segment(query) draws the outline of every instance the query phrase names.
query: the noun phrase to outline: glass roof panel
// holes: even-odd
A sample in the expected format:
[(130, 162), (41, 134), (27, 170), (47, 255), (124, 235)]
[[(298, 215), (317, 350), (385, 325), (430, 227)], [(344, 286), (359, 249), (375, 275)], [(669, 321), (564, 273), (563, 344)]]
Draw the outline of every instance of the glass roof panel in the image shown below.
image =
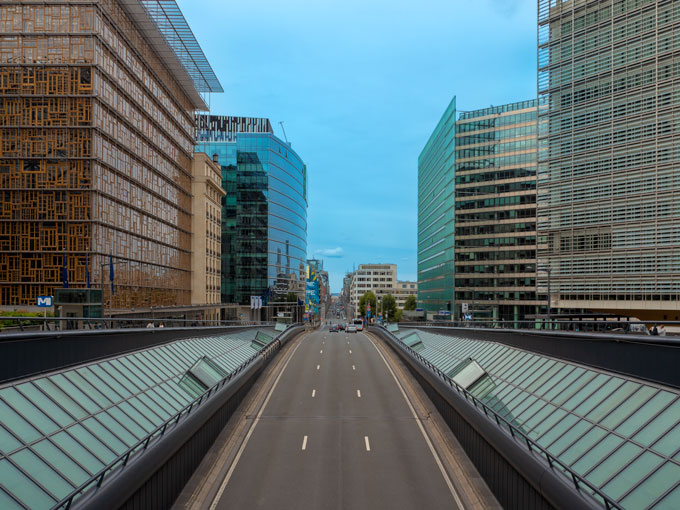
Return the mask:
[(20, 410), (22, 416), (44, 435), (48, 434), (57, 430), (59, 426), (32, 403), (22, 395), (14, 387), (11, 387), (0, 390), (0, 397), (16, 410)]
[(90, 476), (87, 472), (65, 453), (58, 448), (48, 439), (44, 439), (34, 444), (32, 448), (50, 464), (59, 468), (60, 473), (75, 486), (79, 486), (88, 480)]
[(65, 409), (58, 405), (34, 385), (30, 383), (16, 385), (17, 390), (27, 397), (30, 401), (44, 412), (55, 422), (61, 427), (65, 427), (74, 421), (74, 419)]
[(7, 454), (13, 451), (18, 448), (23, 444), (21, 442), (1, 425), (0, 426), (0, 454)]
[(60, 500), (71, 492), (75, 488), (58, 473), (50, 467), (34, 453), (28, 449), (23, 449), (10, 456), (10, 459), (21, 469), (26, 473), (30, 473), (30, 475), (34, 480), (48, 491), (55, 499)]
[(5, 403), (0, 400), (0, 418), (2, 424), (14, 432), (20, 439), (26, 443), (30, 442), (41, 437), (41, 433), (27, 421)]
[(671, 456), (680, 449), (680, 423), (679, 423), (665, 434), (651, 446), (654, 450), (666, 456)]
[[(656, 471), (641, 484), (630, 492), (621, 502), (626, 508), (643, 508), (648, 505), (650, 501), (654, 501), (680, 481), (680, 466), (672, 462), (666, 462), (661, 468)], [(680, 504), (680, 500), (675, 502)]]
[(614, 499), (618, 500), (633, 486), (642, 478), (662, 463), (663, 459), (659, 456), (651, 452), (646, 451), (631, 463), (627, 466), (603, 487), (604, 491)]
[(653, 510), (677, 510), (680, 506), (680, 484), (675, 489), (661, 499), (657, 504), (653, 506)]
[(51, 508), (56, 501), (50, 495), (16, 467), (10, 463), (8, 459), (2, 458), (0, 461), (0, 479), (4, 488), (10, 492), (13, 496), (24, 503), (28, 508), (38, 510)]
[(652, 417), (656, 415), (671, 402), (674, 397), (671, 393), (664, 391), (659, 391), (653, 398), (648, 401), (626, 420), (616, 428), (616, 431), (623, 435), (628, 436), (633, 435), (644, 424)]
[(24, 508), (4, 490), (0, 486), (0, 508), (7, 510), (24, 510)]

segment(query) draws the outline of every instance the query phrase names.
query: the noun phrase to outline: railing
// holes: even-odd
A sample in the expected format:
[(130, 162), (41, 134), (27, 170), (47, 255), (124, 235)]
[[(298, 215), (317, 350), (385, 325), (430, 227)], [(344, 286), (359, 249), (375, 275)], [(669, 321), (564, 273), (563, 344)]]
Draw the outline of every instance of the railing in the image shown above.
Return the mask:
[(36, 330), (49, 331), (86, 330), (109, 329), (152, 328), (177, 327), (216, 327), (239, 326), (272, 326), (274, 322), (234, 320), (210, 320), (159, 318), (149, 317), (121, 318), (94, 318), (72, 317), (60, 317), (0, 316), (0, 333)]
[[(146, 450), (152, 442), (161, 438), (169, 430), (177, 425), (183, 417), (188, 417), (191, 412), (207, 401), (210, 397), (214, 395), (253, 362), (261, 356), (266, 360), (274, 354), (281, 346), (281, 337), (285, 331), (276, 336), (273, 341), (244, 361), (230, 373), (195, 399), (189, 404), (158, 427), (107, 465), (55, 505), (51, 510), (69, 510), (74, 501), (86, 491), (94, 487), (99, 488), (107, 475), (118, 469), (123, 469), (128, 463), (131, 457)], [(293, 326), (298, 324), (290, 324)]]
[[(654, 335), (654, 326), (656, 326), (658, 335), (667, 335), (680, 334), (680, 321), (639, 321), (579, 319), (569, 320), (560, 319), (554, 320), (535, 319), (533, 320), (478, 320), (448, 321), (440, 320), (400, 322), (399, 326), (410, 327), (434, 326), (445, 327), (470, 328), (499, 329), (511, 329), (602, 333)], [(666, 327), (673, 328), (665, 332)]]
[(585, 493), (592, 492), (587, 495), (601, 501), (607, 510), (613, 509), (624, 510), (616, 502), (584, 478), (573, 471), (566, 465), (537, 443), (524, 434), (521, 430), (501, 416), (473, 395), (456, 383), (441, 370), (386, 329), (381, 328), (385, 334), (389, 336), (393, 342), (397, 344), (426, 367), (449, 386), (454, 389), (477, 408), (482, 410), (487, 417), (495, 421), (498, 426), (505, 429), (514, 438), (522, 443), (533, 453), (537, 452), (545, 458), (551, 469), (558, 467), (572, 482), (577, 491), (582, 492), (584, 486), (588, 489)]

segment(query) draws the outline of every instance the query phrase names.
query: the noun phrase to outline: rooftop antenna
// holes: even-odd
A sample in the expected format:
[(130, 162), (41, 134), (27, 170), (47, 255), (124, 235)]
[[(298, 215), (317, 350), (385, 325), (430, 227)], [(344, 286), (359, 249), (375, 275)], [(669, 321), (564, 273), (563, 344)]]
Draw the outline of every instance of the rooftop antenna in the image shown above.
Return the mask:
[(284, 140), (285, 138), (286, 143), (290, 145), (290, 144), (287, 138), (285, 130), (283, 125), (283, 121), (279, 121), (279, 125), (280, 123), (284, 136)]

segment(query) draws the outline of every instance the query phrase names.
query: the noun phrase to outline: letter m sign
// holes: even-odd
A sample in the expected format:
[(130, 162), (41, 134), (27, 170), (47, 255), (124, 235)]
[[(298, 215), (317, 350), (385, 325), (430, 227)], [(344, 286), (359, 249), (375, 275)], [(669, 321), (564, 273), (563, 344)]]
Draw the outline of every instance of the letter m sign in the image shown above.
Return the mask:
[(51, 307), (53, 299), (52, 296), (37, 296), (37, 306), (40, 307)]

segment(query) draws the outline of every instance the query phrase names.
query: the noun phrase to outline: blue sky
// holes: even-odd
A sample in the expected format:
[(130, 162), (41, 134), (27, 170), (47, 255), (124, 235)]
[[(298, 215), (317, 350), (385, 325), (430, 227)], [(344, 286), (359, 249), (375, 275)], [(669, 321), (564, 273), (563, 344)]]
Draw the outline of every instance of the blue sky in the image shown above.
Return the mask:
[(210, 95), (212, 114), (269, 117), (278, 136), (283, 138), (278, 122), (283, 121), (289, 141), (307, 164), (309, 177), (308, 257), (322, 258), (330, 274), (332, 292), (340, 291), (344, 272), (361, 263), (397, 263), (399, 280), (416, 280), (417, 157), (453, 95), (457, 96), (458, 109), (469, 110), (536, 97), (536, 0), (408, 0), (340, 0), (253, 0), (237, 1), (211, 0), (177, 0), (226, 93)]

